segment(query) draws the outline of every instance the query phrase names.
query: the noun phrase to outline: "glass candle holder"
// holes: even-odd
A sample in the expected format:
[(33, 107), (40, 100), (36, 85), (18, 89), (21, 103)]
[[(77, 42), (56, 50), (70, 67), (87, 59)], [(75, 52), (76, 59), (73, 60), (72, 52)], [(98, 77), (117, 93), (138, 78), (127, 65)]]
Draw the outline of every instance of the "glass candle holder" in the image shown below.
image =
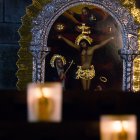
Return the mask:
[(101, 140), (136, 140), (136, 132), (137, 124), (137, 120), (135, 115), (119, 115), (115, 116), (114, 114), (114, 116), (108, 115), (103, 115), (105, 116), (101, 116), (100, 123), (100, 132)]
[(62, 84), (57, 82), (49, 82), (47, 83), (31, 83), (28, 85), (27, 92), (28, 116), (28, 120), (29, 122), (44, 121), (56, 122), (60, 122), (62, 117)]

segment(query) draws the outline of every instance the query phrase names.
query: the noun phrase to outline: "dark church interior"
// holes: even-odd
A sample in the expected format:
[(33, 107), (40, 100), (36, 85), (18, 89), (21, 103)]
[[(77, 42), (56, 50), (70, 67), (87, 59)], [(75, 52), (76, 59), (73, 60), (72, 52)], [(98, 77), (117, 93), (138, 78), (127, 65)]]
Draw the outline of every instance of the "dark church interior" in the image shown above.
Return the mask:
[[(16, 64), (18, 57), (17, 53), (20, 47), (18, 43), (20, 37), (18, 31), (21, 25), (21, 18), (25, 15), (26, 11), (26, 7), (32, 3), (32, 0), (0, 0), (0, 140), (24, 140), (28, 139), (35, 140), (68, 140), (72, 139), (91, 140), (100, 140), (100, 117), (103, 115), (135, 115), (137, 118), (137, 132), (136, 136), (138, 140), (140, 139), (140, 109), (139, 111), (140, 103), (140, 94), (138, 93), (119, 91), (121, 90), (110, 90), (104, 91), (90, 92), (84, 93), (83, 91), (79, 92), (74, 92), (68, 91), (63, 93), (62, 110), (62, 121), (58, 123), (52, 122), (36, 122), (32, 123), (27, 121), (27, 89), (23, 90), (18, 90), (16, 85), (18, 80), (16, 74), (18, 68)], [(140, 7), (140, 1), (136, 0), (136, 4), (139, 9)], [(113, 139), (116, 140), (131, 140), (129, 139), (123, 139)]]

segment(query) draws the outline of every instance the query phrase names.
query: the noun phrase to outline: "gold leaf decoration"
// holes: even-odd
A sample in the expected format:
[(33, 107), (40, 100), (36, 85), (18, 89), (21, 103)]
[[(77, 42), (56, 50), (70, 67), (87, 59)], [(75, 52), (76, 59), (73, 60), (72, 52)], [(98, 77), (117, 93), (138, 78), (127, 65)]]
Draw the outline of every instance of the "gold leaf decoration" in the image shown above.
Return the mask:
[(22, 24), (23, 25), (19, 28), (18, 32), (20, 36), (20, 38), (19, 42), (20, 48), (18, 52), (19, 59), (18, 60), (16, 64), (17, 64), (18, 70), (16, 74), (17, 78), (18, 78), (17, 85), (17, 89), (20, 90), (25, 90), (27, 86), (28, 83), (32, 82), (32, 56), (30, 52), (28, 51), (29, 49), (30, 44), (32, 37), (31, 31), (32, 27), (32, 19), (35, 18), (45, 5), (49, 3), (51, 1), (49, 0), (32, 0), (32, 4), (27, 7), (26, 8), (26, 15), (25, 15), (21, 18)]
[[(27, 7), (26, 10), (26, 15), (21, 18), (22, 24), (22, 25), (19, 30), (20, 39), (19, 41), (20, 49), (18, 53), (19, 59), (17, 62), (17, 64), (18, 70), (16, 74), (18, 79), (17, 86), (18, 89), (21, 90), (25, 90), (28, 83), (31, 82), (32, 82), (32, 56), (28, 50), (29, 50), (29, 47), (32, 37), (31, 31), (32, 27), (32, 19), (36, 17), (45, 5), (51, 2), (51, 0), (32, 0), (32, 4)], [(137, 8), (135, 0), (120, 0), (121, 4), (130, 11), (130, 12), (134, 18), (135, 22), (139, 24), (140, 24), (140, 9)], [(134, 60), (134, 64), (133, 71), (134, 69), (133, 79), (134, 77), (133, 90), (136, 91), (140, 91), (140, 83), (138, 79), (140, 79), (140, 71), (137, 70), (140, 69), (140, 57), (138, 57)], [(138, 39), (139, 51), (140, 49), (140, 28), (138, 31)], [(25, 56), (26, 54), (26, 58)]]
[[(134, 61), (133, 64), (133, 91), (135, 92), (139, 92), (140, 90), (140, 56), (137, 56)], [(136, 1), (134, 0), (121, 0), (123, 6), (127, 7), (130, 12), (134, 18), (135, 22), (138, 24), (140, 24), (140, 9), (136, 7)], [(140, 29), (138, 29), (138, 50), (140, 50)]]

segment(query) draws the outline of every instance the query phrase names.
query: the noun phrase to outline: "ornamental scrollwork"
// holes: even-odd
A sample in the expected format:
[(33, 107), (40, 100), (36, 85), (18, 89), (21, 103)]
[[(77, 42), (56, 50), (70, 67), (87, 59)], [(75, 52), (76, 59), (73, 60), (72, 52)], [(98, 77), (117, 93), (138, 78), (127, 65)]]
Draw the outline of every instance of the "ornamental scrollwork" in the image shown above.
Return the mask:
[[(122, 57), (124, 62), (123, 79), (123, 90), (127, 90), (128, 91), (132, 90), (133, 82), (132, 84), (133, 78), (132, 79), (134, 70), (133, 65), (133, 61), (139, 54), (140, 43), (139, 38), (140, 31), (139, 27), (140, 19), (137, 14), (140, 13), (140, 11), (136, 8), (134, 0), (126, 1), (128, 0), (119, 0), (121, 1), (115, 0), (55, 0), (42, 2), (41, 0), (38, 0), (37, 5), (36, 3), (32, 4), (32, 7), (36, 10), (32, 11), (29, 6), (26, 16), (23, 19), (23, 25), (25, 25), (26, 20), (27, 21), (29, 22), (29, 29), (26, 33), (30, 32), (29, 33), (29, 35), (33, 38), (29, 39), (24, 39), (26, 38), (24, 34), (23, 35), (21, 34), (21, 47), (27, 47), (29, 51), (33, 56), (33, 60), (29, 59), (34, 62), (33, 63), (32, 71), (30, 73), (32, 72), (33, 82), (39, 81), (43, 82), (44, 80), (45, 66), (45, 57), (48, 53), (49, 51), (47, 42), (48, 40), (48, 36), (51, 28), (53, 24), (60, 15), (70, 8), (81, 4), (94, 5), (102, 9), (112, 16), (115, 19), (119, 26), (121, 30), (123, 44), (123, 48), (120, 50), (120, 54)], [(19, 72), (20, 74), (21, 68), (21, 57), (18, 61), (18, 65), (19, 69), (17, 73), (18, 77), (19, 81), (21, 80), (21, 76), (18, 75)], [(21, 84), (17, 84), (20, 90), (21, 87), (22, 89), (22, 82)], [(23, 26), (22, 25), (20, 32), (21, 33), (25, 26)], [(127, 62), (128, 60), (130, 62), (128, 63)], [(39, 62), (39, 66), (37, 66), (38, 64)], [(34, 75), (38, 75), (37, 77)], [(130, 64), (131, 62), (131, 67)]]

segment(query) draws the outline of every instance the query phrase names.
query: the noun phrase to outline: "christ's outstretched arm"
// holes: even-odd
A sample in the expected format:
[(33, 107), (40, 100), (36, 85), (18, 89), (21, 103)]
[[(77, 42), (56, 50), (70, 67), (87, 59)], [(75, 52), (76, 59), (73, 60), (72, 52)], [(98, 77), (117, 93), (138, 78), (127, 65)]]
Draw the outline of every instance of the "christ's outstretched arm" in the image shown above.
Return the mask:
[(58, 38), (63, 40), (70, 46), (78, 50), (80, 49), (80, 46), (77, 45), (73, 43), (73, 42), (61, 35), (59, 35)]
[(94, 51), (95, 50), (98, 49), (102, 47), (115, 38), (113, 37), (111, 37), (103, 41), (99, 44), (92, 47)]

